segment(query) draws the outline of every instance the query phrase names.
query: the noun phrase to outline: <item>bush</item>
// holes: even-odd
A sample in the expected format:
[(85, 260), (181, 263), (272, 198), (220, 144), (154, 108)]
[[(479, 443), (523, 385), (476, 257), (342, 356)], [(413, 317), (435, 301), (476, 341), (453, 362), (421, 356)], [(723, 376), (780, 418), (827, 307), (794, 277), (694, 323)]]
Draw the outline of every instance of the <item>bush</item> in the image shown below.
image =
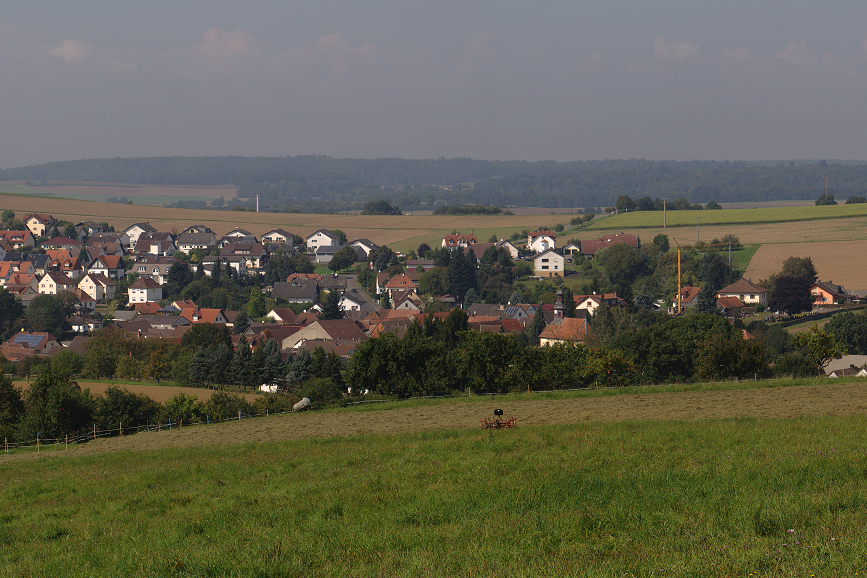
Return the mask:
[(308, 397), (313, 405), (320, 406), (326, 406), (334, 403), (337, 401), (342, 400), (343, 394), (339, 386), (330, 378), (316, 378), (309, 381), (303, 386), (299, 392), (299, 397)]
[(795, 352), (782, 355), (778, 357), (773, 369), (775, 377), (803, 377), (814, 376), (816, 372), (816, 366), (812, 363), (800, 353)]
[(239, 413), (246, 414), (252, 413), (253, 408), (241, 395), (219, 391), (214, 393), (208, 401), (201, 405), (200, 413), (210, 416), (210, 420), (219, 421), (232, 418), (237, 418)]

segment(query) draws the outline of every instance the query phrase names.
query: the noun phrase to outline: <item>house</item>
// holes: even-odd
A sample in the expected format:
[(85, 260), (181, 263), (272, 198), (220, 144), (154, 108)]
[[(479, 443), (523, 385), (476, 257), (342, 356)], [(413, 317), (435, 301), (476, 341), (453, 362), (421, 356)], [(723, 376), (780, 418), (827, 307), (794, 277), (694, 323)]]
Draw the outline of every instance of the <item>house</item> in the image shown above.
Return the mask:
[(25, 217), (22, 221), (25, 226), (36, 237), (44, 237), (52, 226), (56, 224), (55, 220), (51, 215), (34, 213)]
[(41, 294), (56, 295), (64, 291), (74, 291), (77, 287), (76, 283), (65, 274), (58, 272), (49, 272), (38, 282), (38, 292)]
[(258, 242), (252, 232), (246, 230), (242, 228), (236, 228), (231, 231), (225, 234), (223, 238), (237, 239), (241, 239), (252, 238), (255, 240), (251, 242)]
[(182, 233), (178, 236), (176, 244), (179, 251), (188, 254), (195, 250), (206, 250), (217, 245), (217, 241), (213, 232), (190, 232), (188, 233)]
[(262, 236), (262, 243), (267, 244), (293, 244), (294, 236), (292, 233), (281, 228), (277, 228), (269, 231)]
[(76, 307), (79, 312), (86, 311), (95, 311), (96, 307), (96, 300), (90, 295), (80, 289), (76, 289), (73, 293), (77, 301)]
[(83, 243), (77, 240), (64, 237), (55, 237), (41, 243), (42, 248), (46, 250), (53, 249), (65, 249), (76, 255), (78, 254)]
[(97, 301), (111, 301), (114, 297), (116, 293), (116, 283), (103, 274), (97, 273), (91, 273), (84, 276), (78, 284), (77, 288), (91, 296)]
[(501, 239), (501, 240), (494, 244), (499, 249), (503, 249), (507, 251), (513, 260), (518, 259), (519, 255), (519, 251), (517, 247), (512, 243), (508, 240)]
[[(58, 339), (49, 333), (41, 332), (25, 332), (21, 331), (13, 335), (5, 345), (22, 351), (23, 357), (15, 356), (19, 360), (25, 357), (41, 354), (47, 354), (53, 350), (59, 350), (64, 348)], [(9, 358), (13, 360), (13, 357), (7, 354), (4, 347), (3, 353)]]
[(432, 269), (435, 265), (434, 261), (430, 259), (407, 259), (406, 264), (407, 270), (414, 271), (418, 271), (419, 268), (425, 271)]
[(267, 261), (269, 254), (268, 250), (262, 243), (229, 243), (221, 249), (220, 255), (224, 257), (229, 257), (231, 256), (244, 258), (247, 270), (258, 272), (263, 270)]
[(829, 378), (852, 377), (867, 377), (867, 369), (853, 366), (852, 367), (839, 369), (830, 372), (828, 375)]
[(545, 230), (528, 233), (528, 239), (527, 248), (535, 253), (540, 253), (556, 248), (556, 233)]
[[(168, 273), (174, 263), (179, 261), (175, 257), (169, 256), (144, 255), (139, 257), (132, 265), (131, 271), (137, 273), (139, 278), (146, 277), (150, 278), (162, 285), (167, 282)], [(181, 262), (184, 267), (188, 266), (185, 263)]]
[(83, 231), (90, 237), (100, 233), (105, 233), (106, 231), (102, 224), (94, 221), (83, 221), (74, 226), (77, 231)]
[(277, 323), (294, 323), (297, 317), (297, 316), (293, 310), (289, 308), (275, 308), (268, 312), (265, 317), (274, 321)]
[(5, 282), (5, 285), (10, 291), (12, 287), (30, 287), (34, 292), (38, 292), (39, 288), (39, 281), (35, 273), (19, 273), (17, 272), (10, 275)]
[(553, 277), (563, 275), (565, 270), (565, 258), (561, 255), (555, 252), (553, 247), (537, 254), (534, 258), (534, 267), (535, 275), (541, 277)]
[(389, 294), (389, 298), (393, 301), (393, 297), (397, 291), (417, 288), (418, 280), (417, 275), (414, 280), (413, 277), (408, 274), (396, 274), (385, 284), (384, 288)]
[(324, 245), (316, 247), (314, 251), (314, 263), (329, 263), (333, 258), (336, 253), (345, 247), (342, 245)]
[(125, 265), (123, 259), (117, 256), (100, 255), (91, 262), (86, 268), (87, 273), (101, 273), (110, 279), (122, 279), (125, 275)]
[(768, 301), (768, 290), (753, 283), (745, 278), (741, 279), (717, 292), (716, 297), (718, 299), (722, 297), (736, 297), (747, 306), (767, 305)]
[(202, 323), (225, 324), (228, 322), (225, 314), (225, 310), (209, 308), (204, 309), (196, 308), (185, 308), (180, 312), (180, 317), (192, 323)]
[(154, 302), (162, 299), (162, 286), (151, 278), (144, 277), (138, 279), (129, 286), (129, 304)]
[(281, 349), (290, 349), (298, 347), (305, 341), (314, 339), (335, 340), (361, 342), (367, 339), (367, 335), (355, 321), (344, 319), (337, 320), (318, 320), (304, 327), (299, 331), (284, 339), (281, 345)]
[(365, 260), (369, 257), (370, 253), (374, 252), (379, 249), (378, 245), (367, 239), (356, 239), (351, 243), (348, 244), (354, 248), (359, 249), (364, 253), (364, 257), (359, 259), (359, 261)]
[(340, 239), (338, 235), (333, 233), (327, 229), (319, 229), (305, 238), (305, 242), (307, 247), (308, 252), (315, 252), (318, 247), (327, 246), (335, 246), (339, 244)]
[(858, 296), (848, 293), (842, 286), (828, 282), (816, 281), (810, 288), (810, 294), (814, 296), (814, 304), (821, 305), (840, 304), (853, 302), (858, 300)]
[(579, 311), (586, 311), (588, 315), (593, 315), (599, 307), (604, 306), (609, 308), (615, 306), (623, 306), (628, 304), (623, 299), (619, 298), (616, 293), (585, 295), (579, 295), (572, 297), (576, 304), (575, 308), (576, 312), (576, 317), (579, 317)]
[(318, 299), (319, 289), (317, 281), (308, 281), (296, 279), (290, 282), (275, 282), (270, 296), (275, 299), (284, 299), (288, 302), (293, 303), (315, 303)]
[(73, 315), (68, 318), (70, 324), (73, 331), (79, 333), (91, 332), (102, 327), (102, 322), (95, 320), (87, 313), (82, 313), (79, 315)]
[[(108, 245), (112, 245), (112, 250), (105, 250), (105, 254), (118, 254), (122, 255), (126, 253), (126, 248), (129, 244), (129, 237), (124, 233), (98, 233), (87, 239), (87, 247), (102, 247)], [(117, 253), (118, 244), (121, 252)]]
[(443, 238), (442, 245), (443, 248), (465, 248), (477, 243), (478, 239), (473, 235), (451, 234), (453, 235), (447, 235)]
[(741, 300), (735, 297), (721, 297), (716, 300), (717, 306), (721, 308), (723, 311), (724, 316), (735, 318), (740, 317), (741, 311), (745, 305)]
[(142, 223), (136, 223), (124, 229), (123, 234), (127, 237), (128, 242), (125, 248), (130, 251), (134, 249), (140, 236), (145, 233), (153, 233), (158, 231), (146, 222)]
[(410, 310), (419, 311), (423, 309), (424, 305), (415, 288), (409, 288), (402, 291), (394, 292), (391, 298), (392, 302), (392, 308), (396, 310)]
[(234, 270), (235, 274), (239, 277), (247, 276), (248, 272), (245, 258), (240, 256), (216, 256), (207, 256), (202, 258), (196, 269), (200, 268), (206, 276), (211, 276), (215, 267), (218, 265), (224, 273), (229, 267)]
[(145, 255), (166, 256), (173, 255), (177, 250), (170, 232), (152, 232), (150, 233), (143, 233), (138, 239), (135, 248), (135, 253), (139, 255)]
[[(683, 309), (689, 308), (695, 306), (698, 302), (697, 298), (701, 291), (700, 287), (694, 287), (688, 284), (681, 287), (680, 292), (680, 302)], [(678, 294), (676, 294), (672, 299), (672, 307), (670, 311), (672, 314), (677, 313)]]
[(555, 318), (550, 324), (543, 329), (539, 336), (541, 346), (549, 346), (558, 343), (582, 343), (586, 338), (589, 332), (589, 319), (571, 318)]
[(623, 243), (633, 248), (637, 248), (641, 245), (637, 236), (631, 234), (619, 233), (615, 234), (608, 234), (596, 240), (587, 240), (581, 241), (581, 253), (586, 258), (593, 259), (599, 250), (609, 247), (614, 244)]
[(35, 238), (29, 230), (24, 230), (22, 231), (0, 231), (0, 241), (5, 241), (12, 245), (13, 248), (18, 249), (24, 248), (28, 249), (32, 249), (36, 246)]
[(52, 260), (50, 256), (46, 254), (34, 254), (30, 253), (23, 256), (26, 261), (30, 262), (33, 266), (36, 274), (41, 276), (46, 274), (52, 270)]
[(573, 255), (581, 252), (580, 244), (572, 242), (566, 245), (562, 248), (563, 255)]
[(184, 229), (180, 234), (197, 233), (197, 234), (206, 233), (214, 234), (214, 232), (208, 227), (204, 225), (198, 224), (194, 224)]

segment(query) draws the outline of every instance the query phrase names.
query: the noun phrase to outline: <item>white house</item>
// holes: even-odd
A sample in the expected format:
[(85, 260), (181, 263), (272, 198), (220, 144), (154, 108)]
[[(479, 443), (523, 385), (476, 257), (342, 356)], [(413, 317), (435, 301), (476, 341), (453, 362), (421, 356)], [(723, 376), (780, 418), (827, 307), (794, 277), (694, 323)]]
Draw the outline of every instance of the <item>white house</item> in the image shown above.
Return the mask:
[(305, 241), (307, 246), (308, 252), (315, 252), (317, 248), (324, 246), (335, 246), (339, 244), (339, 236), (326, 229), (320, 229), (306, 237)]
[(550, 249), (556, 248), (556, 234), (551, 231), (538, 231), (529, 233), (528, 238), (528, 249), (536, 253), (541, 253)]
[(69, 278), (66, 274), (59, 272), (50, 272), (42, 278), (38, 285), (38, 290), (40, 294), (56, 295), (64, 291), (73, 291), (77, 288), (75, 282)]
[(545, 277), (552, 277), (564, 275), (565, 265), (565, 258), (561, 255), (555, 252), (552, 247), (534, 256), (534, 268), (536, 276)]
[(82, 278), (79, 282), (77, 288), (91, 296), (97, 301), (109, 301), (114, 298), (116, 291), (116, 283), (103, 274), (95, 273), (89, 273)]
[(136, 223), (126, 228), (123, 232), (127, 237), (129, 239), (127, 247), (128, 251), (134, 249), (140, 236), (145, 233), (150, 233), (157, 232), (156, 228), (152, 227), (146, 222), (142, 223)]
[(151, 278), (140, 278), (129, 286), (129, 304), (139, 303), (143, 303), (159, 301), (162, 297), (162, 286)]

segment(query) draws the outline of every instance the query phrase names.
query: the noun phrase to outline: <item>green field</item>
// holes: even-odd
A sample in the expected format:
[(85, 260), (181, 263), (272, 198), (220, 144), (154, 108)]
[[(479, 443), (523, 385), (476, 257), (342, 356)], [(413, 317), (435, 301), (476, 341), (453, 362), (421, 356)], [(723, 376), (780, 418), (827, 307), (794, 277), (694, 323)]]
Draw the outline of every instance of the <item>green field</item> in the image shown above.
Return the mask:
[[(765, 208), (709, 210), (710, 211), (667, 211), (665, 215), (667, 227), (694, 227), (699, 222), (701, 226), (710, 225), (728, 225), (804, 221), (867, 216), (867, 204), (851, 204), (847, 205)], [(646, 228), (659, 228), (663, 226), (663, 212), (657, 211), (643, 212), (639, 211), (614, 215), (594, 221), (588, 229), (593, 230), (624, 230)]]
[(864, 417), (597, 423), (522, 427), (512, 430), (463, 430), (152, 451), (0, 464), (0, 554), (3, 576), (753, 576), (855, 576), (867, 571), (867, 460)]

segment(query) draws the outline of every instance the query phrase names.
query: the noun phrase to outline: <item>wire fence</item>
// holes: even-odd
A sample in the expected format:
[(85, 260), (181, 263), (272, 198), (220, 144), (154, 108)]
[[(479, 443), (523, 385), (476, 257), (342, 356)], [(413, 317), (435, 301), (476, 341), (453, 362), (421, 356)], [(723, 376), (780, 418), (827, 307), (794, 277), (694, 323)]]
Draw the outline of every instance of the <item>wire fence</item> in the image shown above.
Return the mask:
[[(41, 452), (68, 449), (70, 444), (79, 445), (102, 438), (127, 436), (140, 433), (156, 433), (186, 428), (298, 413), (292, 410), (273, 412), (266, 410), (262, 414), (252, 414), (239, 411), (237, 416), (226, 418), (215, 418), (209, 415), (204, 416), (204, 421), (198, 420), (185, 422), (181, 419), (126, 427), (121, 423), (114, 429), (100, 429), (95, 424), (91, 430), (58, 438), (43, 438), (38, 436), (31, 440), (12, 442), (4, 437), (4, 453), (9, 454), (21, 452)], [(343, 407), (391, 402), (407, 402), (426, 399), (454, 399), (476, 397), (514, 396), (517, 392), (480, 392), (475, 394), (465, 393), (445, 393), (438, 395), (421, 395), (405, 398), (372, 399), (346, 402), (342, 403)], [(528, 387), (526, 394), (554, 394), (572, 392), (584, 392), (598, 390), (635, 390), (656, 387), (665, 387), (688, 386), (692, 382), (670, 382), (666, 383), (653, 383), (612, 386), (597, 383), (587, 387), (558, 389), (554, 390), (534, 390)], [(777, 377), (754, 374), (749, 376), (714, 382), (700, 382), (704, 385), (711, 384), (719, 385), (748, 382), (778, 381)], [(316, 410), (325, 408), (312, 406), (308, 410)]]

